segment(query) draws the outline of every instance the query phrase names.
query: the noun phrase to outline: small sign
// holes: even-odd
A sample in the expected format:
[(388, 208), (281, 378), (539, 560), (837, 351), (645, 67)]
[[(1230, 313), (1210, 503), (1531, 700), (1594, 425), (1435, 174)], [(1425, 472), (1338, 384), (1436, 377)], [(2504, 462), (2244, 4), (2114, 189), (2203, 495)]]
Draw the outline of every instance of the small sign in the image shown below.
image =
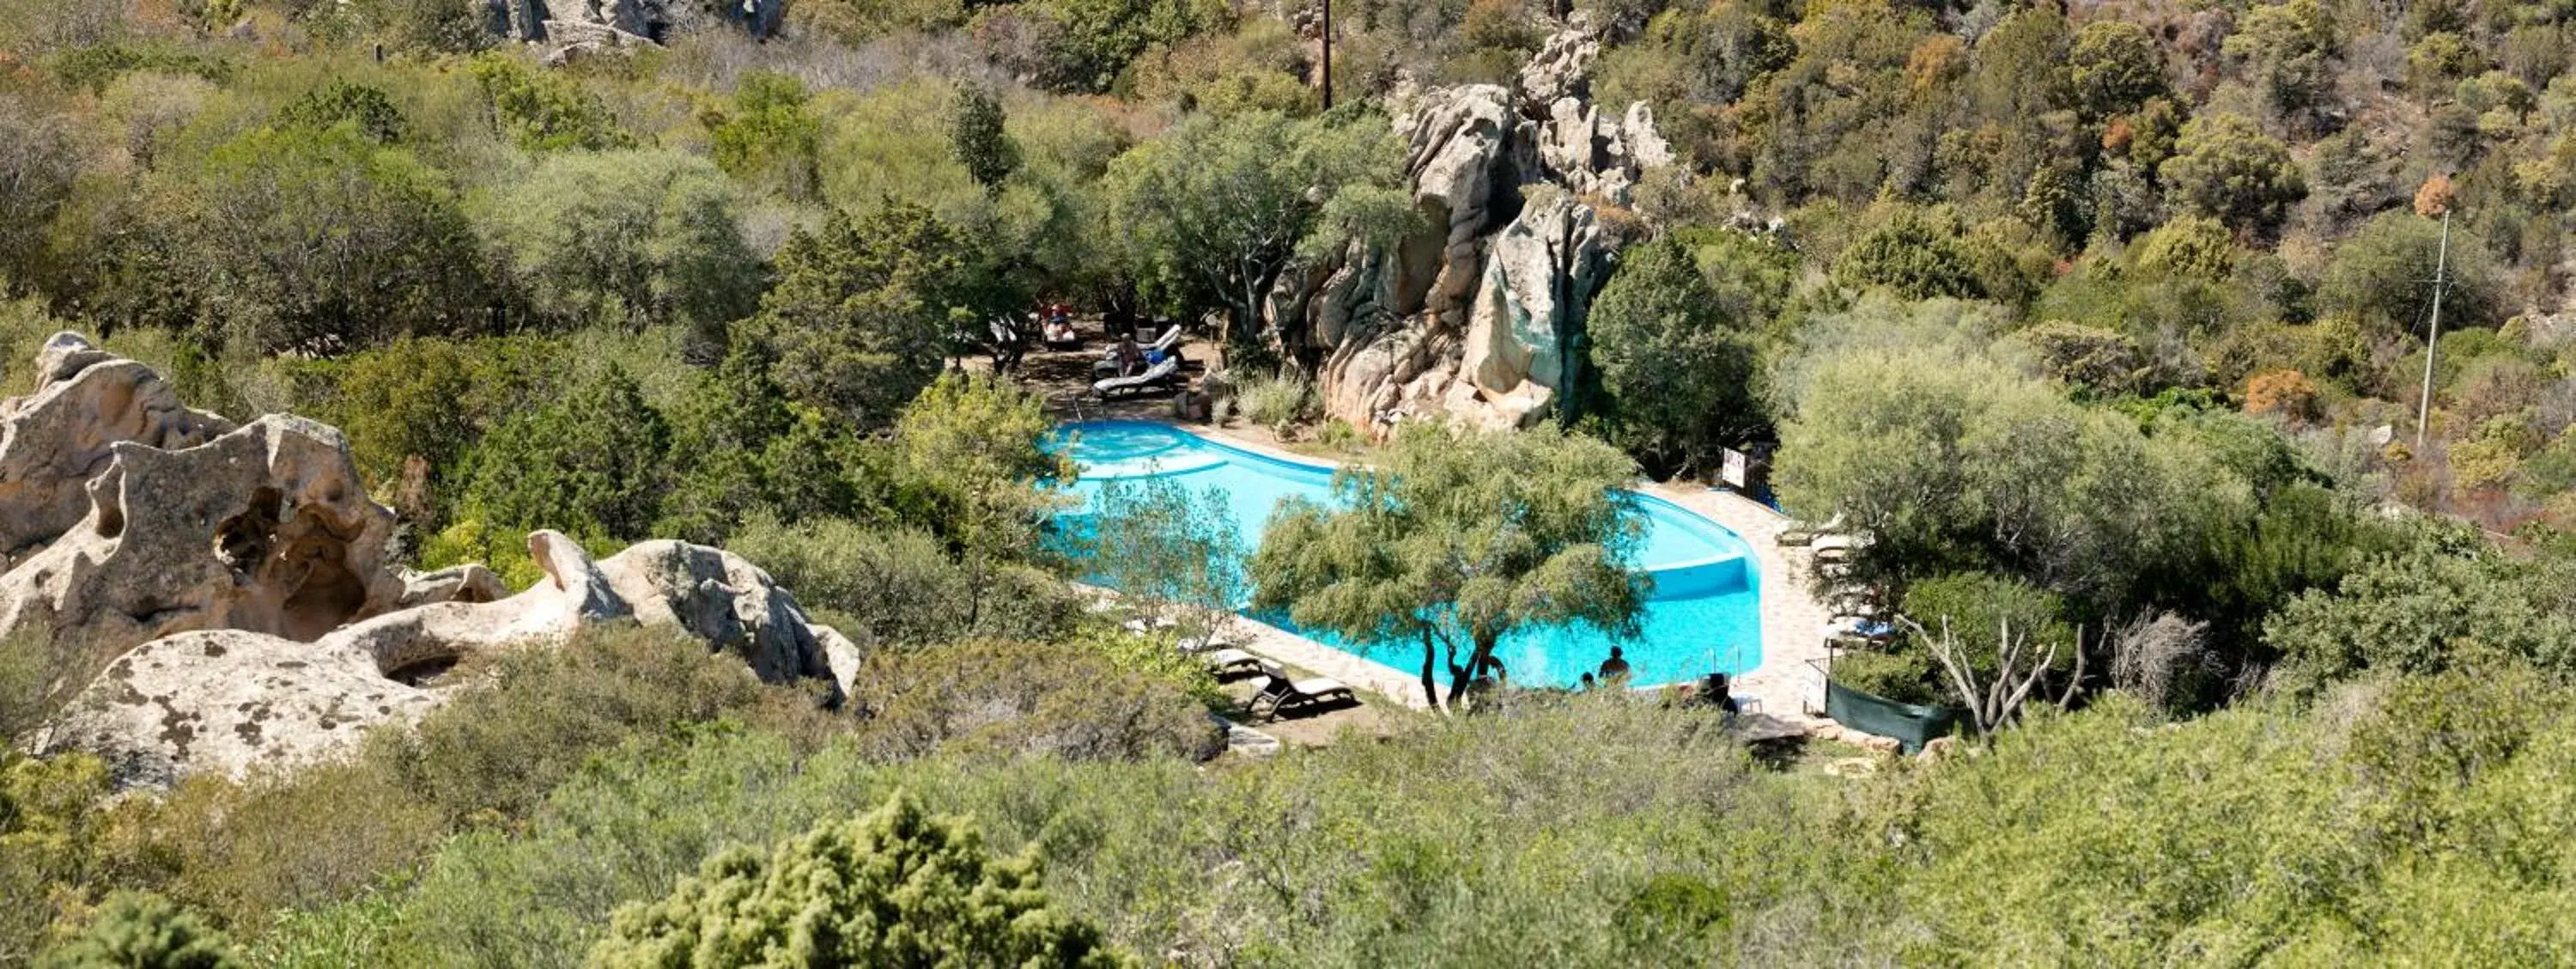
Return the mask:
[(1748, 469), (1748, 458), (1746, 454), (1731, 448), (1722, 448), (1722, 457), (1721, 480), (1730, 487), (1741, 490), (1746, 486)]

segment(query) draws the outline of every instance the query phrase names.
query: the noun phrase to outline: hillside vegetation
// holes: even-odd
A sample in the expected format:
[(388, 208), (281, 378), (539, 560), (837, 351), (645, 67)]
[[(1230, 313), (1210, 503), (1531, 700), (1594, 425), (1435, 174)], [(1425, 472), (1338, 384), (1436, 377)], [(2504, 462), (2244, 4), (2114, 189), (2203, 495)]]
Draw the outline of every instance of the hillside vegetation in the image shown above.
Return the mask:
[[(718, 965), (958, 959), (957, 964), (2558, 964), (2576, 951), (2576, 305), (2569, 296), (2576, 159), (2576, 6), (2552, 3), (2157, 0), (2118, 4), (1369, 0), (1334, 5), (1333, 109), (1323, 110), (1320, 4), (1152, 0), (794, 0), (771, 38), (703, 16), (655, 44), (555, 65), (488, 30), (482, 4), (388, 0), (0, 0), (0, 373), (14, 395), (46, 334), (74, 328), (168, 376), (188, 402), (238, 419), (287, 410), (338, 426), (417, 568), (487, 561), (516, 587), (539, 579), (522, 538), (551, 527), (603, 551), (657, 536), (721, 545), (765, 566), (816, 616), (877, 647), (836, 710), (664, 630), (614, 627), (458, 669), (454, 697), (415, 728), (379, 730), (354, 758), (118, 799), (95, 758), (0, 756), (0, 965)], [(1975, 703), (1998, 680), (2030, 687), (1949, 755), (1818, 767), (1856, 749), (1745, 750), (1715, 711), (1651, 694), (1511, 692), (1458, 715), (1397, 715), (1393, 737), (1208, 762), (1208, 709), (1229, 703), (1196, 664), (1087, 610), (1049, 525), (1068, 466), (1041, 444), (1062, 413), (977, 359), (983, 321), (1057, 299), (1116, 323), (1169, 315), (1225, 346), (1224, 407), (1285, 437), (1401, 459), (1420, 507), (1591, 509), (1549, 541), (1578, 550), (1492, 602), (1426, 578), (1414, 598), (1306, 606), (1363, 631), (1402, 608), (1581, 617), (1566, 588), (1624, 602), (1594, 536), (1613, 481), (1708, 474), (1726, 447), (1764, 451), (1786, 512), (1859, 539), (1820, 590), (1901, 631), (1844, 658), (1836, 678), (1902, 702)], [(1460, 447), (1316, 416), (1321, 347), (1278, 327), (1269, 284), (1411, 236), (1402, 112), (1426, 88), (1513, 80), (1571, 22), (1604, 41), (1588, 94), (1607, 116), (1644, 103), (1676, 158), (1588, 207), (1617, 247), (1571, 346), (1587, 363), (1550, 430)], [(1308, 507), (1285, 545), (1246, 549), (1176, 496), (1119, 565), (1184, 607), (1239, 590), (1310, 601), (1330, 579), (1387, 565), (1368, 523)], [(65, 643), (0, 642), (0, 738), (26, 746), (67, 696)], [(1457, 457), (1499, 454), (1564, 475), (1504, 482)]]

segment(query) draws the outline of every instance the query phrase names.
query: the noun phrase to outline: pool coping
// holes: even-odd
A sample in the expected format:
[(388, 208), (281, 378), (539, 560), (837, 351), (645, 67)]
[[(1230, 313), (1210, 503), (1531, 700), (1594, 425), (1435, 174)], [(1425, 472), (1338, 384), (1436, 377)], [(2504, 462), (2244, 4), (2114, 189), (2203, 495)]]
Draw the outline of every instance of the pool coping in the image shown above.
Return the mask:
[[(1824, 636), (1829, 616), (1810, 590), (1804, 549), (1779, 546), (1776, 538), (1795, 523), (1778, 511), (1735, 492), (1706, 485), (1645, 480), (1630, 486), (1633, 491), (1674, 504), (1730, 531), (1744, 542), (1755, 569), (1762, 655), (1755, 667), (1731, 680), (1732, 694), (1755, 701), (1740, 727), (1748, 740), (1805, 735), (1822, 724)], [(1429, 709), (1419, 677), (1238, 614), (1230, 633), (1246, 650), (1325, 675), (1414, 709)], [(1120, 422), (1159, 426), (1195, 435), (1220, 446), (1283, 463), (1337, 470), (1347, 462), (1288, 451), (1214, 426), (1143, 417), (1120, 417), (1079, 423)]]

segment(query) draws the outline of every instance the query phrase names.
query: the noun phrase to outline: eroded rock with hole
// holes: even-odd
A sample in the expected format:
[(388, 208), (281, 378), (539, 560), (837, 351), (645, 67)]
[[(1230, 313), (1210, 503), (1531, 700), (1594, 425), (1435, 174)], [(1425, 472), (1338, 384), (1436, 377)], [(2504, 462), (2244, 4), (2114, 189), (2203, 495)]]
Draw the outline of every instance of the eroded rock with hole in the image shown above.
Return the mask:
[(123, 441), (159, 449), (181, 449), (200, 445), (234, 429), (233, 423), (215, 414), (185, 408), (170, 385), (147, 366), (106, 353), (76, 334), (65, 332), (51, 336), (34, 359), (35, 389), (28, 395), (0, 402), (0, 568), (21, 561), (72, 528), (90, 510), (85, 485), (109, 464), (112, 446)]
[(193, 447), (164, 449), (128, 440), (111, 444), (109, 461), (86, 485), (88, 514), (46, 546), (0, 576), (0, 637), (35, 628), (105, 646), (122, 646), (188, 631), (234, 628), (308, 642), (346, 623), (390, 609), (404, 598), (404, 583), (386, 564), (386, 547), (395, 523), (391, 511), (369, 500), (337, 429), (290, 415), (272, 415)]
[(81, 668), (105, 668), (32, 742), (40, 751), (93, 750), (114, 764), (121, 786), (161, 786), (195, 770), (240, 771), (340, 752), (369, 725), (419, 716), (447, 695), (439, 684), (454, 664), (483, 652), (560, 641), (584, 626), (616, 620), (675, 625), (744, 661), (748, 672), (774, 684), (823, 679), (845, 696), (865, 648), (809, 620), (791, 597), (752, 563), (719, 550), (677, 542), (647, 542), (600, 563), (569, 538), (545, 530), (529, 535), (529, 552), (545, 578), (514, 596), (480, 564), (415, 574), (395, 569), (387, 556), (396, 516), (367, 496), (340, 431), (282, 413), (241, 426), (186, 408), (151, 370), (62, 333), (37, 357), (37, 391), (0, 405), (0, 535), (16, 550), (0, 577), (0, 650), (27, 636), (79, 644)]
[(811, 624), (789, 594), (746, 559), (712, 548), (671, 541), (646, 542), (605, 561), (593, 562), (575, 541), (543, 530), (530, 536), (530, 552), (546, 576), (528, 590), (492, 602), (454, 599), (394, 611), (338, 629), (308, 643), (238, 630), (189, 633), (153, 640), (120, 656), (37, 739), (40, 751), (83, 750), (108, 760), (119, 787), (165, 787), (186, 774), (210, 771), (236, 775), (264, 766), (284, 767), (346, 752), (368, 726), (412, 721), (453, 693), (446, 675), (458, 662), (501, 649), (546, 648), (588, 625), (620, 621), (675, 625), (745, 660), (746, 673), (776, 684), (821, 678), (844, 691), (865, 650), (828, 627)]

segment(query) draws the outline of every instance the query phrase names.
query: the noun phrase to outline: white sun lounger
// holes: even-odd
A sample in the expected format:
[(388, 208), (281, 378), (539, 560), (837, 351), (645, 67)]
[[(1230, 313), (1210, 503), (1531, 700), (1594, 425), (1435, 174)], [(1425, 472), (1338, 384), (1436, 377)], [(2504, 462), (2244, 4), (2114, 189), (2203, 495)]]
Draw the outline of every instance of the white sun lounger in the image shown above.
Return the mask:
[(1212, 635), (1203, 637), (1184, 637), (1176, 645), (1182, 651), (1188, 653), (1200, 653), (1216, 650), (1233, 648), (1235, 644), (1217, 636)]
[(1177, 620), (1165, 615), (1157, 614), (1128, 619), (1120, 624), (1123, 630), (1133, 633), (1142, 634), (1155, 630), (1172, 628), (1178, 624)]
[(1249, 712), (1258, 719), (1273, 719), (1290, 710), (1344, 702), (1357, 702), (1356, 694), (1350, 686), (1330, 677), (1317, 676), (1293, 681), (1277, 666), (1263, 662), (1260, 669), (1269, 677), (1249, 705)]
[(1247, 672), (1256, 672), (1262, 669), (1264, 662), (1260, 657), (1240, 649), (1222, 648), (1204, 654), (1204, 661), (1213, 674), (1221, 678)]
[(1180, 359), (1177, 355), (1168, 355), (1143, 372), (1132, 377), (1103, 379), (1092, 384), (1092, 395), (1105, 399), (1123, 392), (1139, 392), (1167, 383), (1177, 375)]

